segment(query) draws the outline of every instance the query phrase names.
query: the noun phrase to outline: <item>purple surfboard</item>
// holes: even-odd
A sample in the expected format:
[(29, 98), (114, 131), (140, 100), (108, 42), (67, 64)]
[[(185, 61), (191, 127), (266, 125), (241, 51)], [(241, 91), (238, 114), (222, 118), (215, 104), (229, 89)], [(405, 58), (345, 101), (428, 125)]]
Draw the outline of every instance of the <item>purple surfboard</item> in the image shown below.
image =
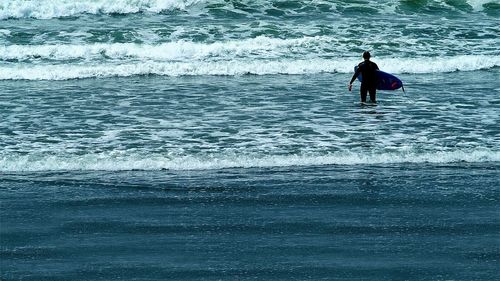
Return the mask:
[[(401, 80), (395, 76), (391, 74), (378, 70), (377, 71), (377, 77), (378, 81), (377, 88), (379, 90), (395, 90), (403, 87), (403, 84)], [(358, 81), (362, 82), (362, 76), (361, 73), (358, 77)], [(355, 66), (354, 70), (356, 71), (358, 67), (359, 66)], [(403, 90), (404, 92), (404, 87)]]

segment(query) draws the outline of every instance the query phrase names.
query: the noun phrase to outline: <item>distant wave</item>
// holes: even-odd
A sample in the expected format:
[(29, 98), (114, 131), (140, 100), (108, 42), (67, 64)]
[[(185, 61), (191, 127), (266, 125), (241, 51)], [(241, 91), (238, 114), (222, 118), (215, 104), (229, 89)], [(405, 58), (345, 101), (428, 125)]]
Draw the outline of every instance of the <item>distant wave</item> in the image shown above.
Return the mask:
[[(0, 46), (0, 62), (7, 62), (0, 66), (0, 80), (63, 80), (84, 78), (144, 75), (180, 76), (219, 75), (229, 76), (250, 74), (257, 75), (282, 74), (351, 73), (354, 66), (360, 58), (343, 57), (338, 54), (352, 53), (349, 46), (332, 36), (319, 36), (283, 39), (260, 36), (253, 38), (206, 43), (181, 40), (156, 44), (119, 43), (69, 44), (25, 45), (12, 45)], [(432, 73), (481, 70), (500, 66), (500, 55), (466, 55), (443, 57), (431, 57), (424, 54), (420, 57), (410, 57), (400, 54), (401, 57), (377, 57), (373, 58), (383, 70), (393, 73)]]
[(16, 45), (0, 46), (0, 60), (13, 60), (18, 61), (35, 60), (50, 60), (57, 61), (78, 59), (87, 60), (117, 59), (164, 60), (199, 59), (216, 57), (220, 58), (249, 56), (268, 57), (276, 57), (292, 51), (299, 52), (308, 52), (322, 45), (331, 45), (333, 38), (325, 36), (308, 37), (293, 39), (283, 39), (260, 36), (259, 37), (239, 40), (208, 43), (202, 43), (186, 41), (178, 41), (159, 44), (113, 43), (75, 44), (22, 45)]
[[(301, 58), (332, 57), (352, 53), (352, 43), (344, 42), (336, 36), (308, 36), (297, 38), (290, 38), (284, 39), (265, 36), (256, 36), (258, 37), (233, 40), (224, 40), (216, 42), (196, 42), (181, 40), (155, 44), (139, 43), (102, 43), (80, 44), (8, 45), (0, 46), (0, 61), (17, 62), (31, 62), (36, 63), (45, 62), (58, 63), (70, 60), (79, 60), (85, 62), (94, 61), (99, 62), (116, 60), (122, 62), (133, 60), (145, 61), (149, 60), (156, 61), (217, 60), (226, 60), (246, 58), (251, 59)], [(438, 42), (433, 46), (429, 46), (426, 52), (413, 52), (425, 57), (435, 54), (443, 54), (442, 50), (456, 52), (455, 45), (443, 45)], [(493, 39), (483, 39), (480, 46), (491, 46), (497, 42)], [(393, 51), (396, 56), (407, 56), (395, 47)], [(393, 41), (397, 43), (404, 45), (405, 37)], [(478, 58), (487, 54), (483, 52), (474, 56), (467, 56)], [(404, 47), (408, 51), (415, 51), (410, 47)], [(494, 60), (498, 53), (490, 55)], [(471, 55), (475, 50), (470, 50)], [(380, 59), (376, 55), (375, 60)]]
[[(174, 10), (186, 10), (195, 5), (200, 4), (205, 6), (213, 4), (223, 5), (225, 9), (232, 10), (237, 10), (231, 2), (220, 0), (143, 0), (139, 1), (135, 0), (82, 0), (78, 1), (70, 0), (38, 0), (34, 1), (18, 0), (4, 0), (0, 5), (0, 20), (12, 18), (28, 18), (45, 19), (75, 16), (83, 14), (127, 14), (144, 12), (157, 13)], [(439, 7), (447, 9), (463, 11), (470, 9), (474, 11), (483, 11), (488, 3), (496, 3), (492, 0), (479, 0), (453, 1), (434, 0), (428, 1), (410, 1), (415, 3), (408, 4), (408, 1), (384, 0), (380, 1), (366, 2), (361, 4), (356, 2), (350, 3), (327, 0), (312, 1), (308, 0), (294, 1), (292, 6), (296, 6), (299, 10), (309, 6), (312, 10), (319, 4), (330, 7), (329, 11), (338, 9), (341, 11), (347, 7), (355, 10), (361, 7), (360, 12), (366, 12), (365, 8), (367, 7), (374, 11), (394, 13), (401, 12), (396, 8), (403, 6), (402, 10), (406, 11), (409, 7), (417, 13), (423, 7), (428, 7), (432, 10), (434, 8)], [(243, 0), (239, 3), (244, 7), (251, 7), (265, 13), (266, 10), (275, 8), (272, 1), (256, 0)]]
[(40, 171), (83, 170), (100, 170), (109, 171), (132, 170), (203, 170), (233, 168), (278, 167), (301, 166), (336, 165), (387, 164), (410, 163), (450, 163), (465, 162), (476, 163), (500, 161), (500, 151), (485, 150), (476, 150), (441, 151), (418, 153), (414, 152), (398, 153), (363, 153), (341, 152), (323, 155), (256, 156), (246, 155), (237, 155), (201, 157), (187, 156), (175, 158), (170, 158), (159, 155), (133, 155), (117, 157), (105, 154), (92, 154), (79, 156), (73, 155), (55, 155), (39, 156), (27, 155), (17, 156), (13, 155), (0, 157), (0, 171), (7, 172)]
[[(0, 66), (0, 80), (62, 80), (107, 77), (126, 77), (140, 75), (185, 76), (234, 76), (251, 74), (256, 75), (265, 75), (284, 74), (293, 75), (327, 73), (351, 73), (358, 60), (354, 59), (324, 59), (319, 58), (315, 59), (294, 59), (260, 60), (238, 59), (219, 61), (160, 62), (151, 61), (123, 63), (83, 64), (43, 65), (17, 64), (13, 66)], [(457, 57), (432, 58), (428, 57), (422, 58), (381, 58), (376, 61), (382, 70), (395, 74), (402, 73), (438, 73), (460, 71), (472, 71), (500, 67), (500, 56), (455, 56)]]
[(201, 2), (207, 2), (207, 0), (144, 0), (140, 1), (132, 0), (82, 0), (78, 1), (72, 0), (38, 0), (34, 1), (16, 0), (7, 0), (0, 3), (0, 19), (15, 18), (29, 18), (46, 19), (73, 16), (81, 14), (126, 14), (142, 12), (148, 12), (157, 13), (170, 10), (179, 9), (185, 9), (188, 7)]

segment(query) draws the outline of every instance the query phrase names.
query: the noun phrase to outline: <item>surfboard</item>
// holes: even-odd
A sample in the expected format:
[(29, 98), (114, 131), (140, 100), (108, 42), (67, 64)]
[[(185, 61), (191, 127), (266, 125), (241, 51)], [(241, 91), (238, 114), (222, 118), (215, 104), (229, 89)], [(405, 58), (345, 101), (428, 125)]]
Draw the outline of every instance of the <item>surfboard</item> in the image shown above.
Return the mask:
[[(401, 88), (404, 90), (402, 81), (400, 79), (393, 75), (379, 70), (377, 70), (377, 77), (378, 81), (377, 88), (379, 90), (395, 90)], [(362, 75), (360, 74), (357, 79), (361, 82), (362, 82)], [(357, 64), (354, 68), (355, 72), (358, 68)]]

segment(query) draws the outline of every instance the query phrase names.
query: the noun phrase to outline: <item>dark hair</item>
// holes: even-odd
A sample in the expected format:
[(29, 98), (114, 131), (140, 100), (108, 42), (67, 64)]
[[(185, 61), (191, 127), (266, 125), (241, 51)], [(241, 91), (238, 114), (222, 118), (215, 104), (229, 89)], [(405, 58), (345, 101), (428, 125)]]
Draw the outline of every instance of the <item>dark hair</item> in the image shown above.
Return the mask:
[(366, 50), (363, 54), (363, 58), (366, 59), (370, 59), (371, 56), (369, 52), (367, 51)]

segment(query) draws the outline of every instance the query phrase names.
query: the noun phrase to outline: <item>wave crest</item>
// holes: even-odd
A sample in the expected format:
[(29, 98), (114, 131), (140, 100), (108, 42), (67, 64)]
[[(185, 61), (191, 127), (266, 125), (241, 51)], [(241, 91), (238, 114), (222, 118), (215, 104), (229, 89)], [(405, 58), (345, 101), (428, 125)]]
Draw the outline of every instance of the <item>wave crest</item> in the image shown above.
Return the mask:
[(484, 11), (488, 7), (497, 4), (492, 0), (445, 1), (440, 0), (422, 1), (402, 1), (388, 0), (357, 3), (353, 1), (337, 3), (337, 1), (313, 0), (293, 1), (292, 5), (287, 5), (288, 1), (240, 0), (236, 4), (232, 1), (214, 0), (97, 0), (38, 0), (34, 1), (18, 0), (7, 0), (0, 4), (0, 19), (17, 18), (28, 18), (45, 19), (66, 17), (84, 14), (127, 14), (144, 12), (157, 13), (174, 10), (186, 10), (195, 5), (201, 4), (208, 8), (212, 3), (232, 11), (245, 12), (246, 8), (257, 10), (264, 14), (268, 10), (278, 8), (283, 14), (290, 10), (294, 13), (301, 13), (304, 6), (315, 13), (327, 12), (341, 13), (345, 11), (358, 11), (362, 14), (379, 12), (391, 14), (425, 12), (440, 9), (465, 12), (472, 11), (479, 12)]
[(73, 16), (81, 14), (126, 14), (142, 12), (150, 12), (157, 13), (170, 10), (179, 9), (183, 10), (191, 6), (201, 2), (206, 2), (206, 0), (144, 0), (140, 1), (124, 0), (97, 0), (93, 1), (55, 0), (39, 0), (35, 1), (15, 0), (9, 0), (0, 5), (0, 19), (15, 18), (29, 18), (46, 19)]
[[(256, 75), (273, 75), (278, 74), (293, 75), (327, 73), (351, 73), (357, 61), (353, 59), (343, 59), (311, 59), (307, 60), (299, 59), (259, 60), (238, 59), (223, 61), (164, 62), (157, 62), (151, 61), (121, 64), (111, 63), (83, 65), (79, 64), (51, 65), (20, 65), (0, 67), (0, 80), (61, 80), (108, 77), (126, 77), (140, 75), (185, 76), (208, 76), (212, 75), (229, 76), (245, 75), (249, 74)], [(449, 58), (420, 58), (398, 59), (393, 58), (379, 59), (377, 63), (382, 70), (395, 74), (406, 73), (441, 73), (459, 71), (472, 71), (500, 67), (500, 56), (458, 56)]]
[(83, 170), (123, 171), (130, 170), (206, 170), (232, 168), (255, 168), (278, 167), (305, 166), (336, 165), (358, 165), (367, 164), (371, 165), (384, 164), (415, 163), (448, 163), (467, 162), (471, 163), (494, 162), (500, 162), (500, 151), (494, 151), (486, 149), (478, 149), (467, 151), (463, 150), (453, 151), (416, 152), (384, 153), (367, 153), (341, 152), (323, 155), (285, 155), (281, 156), (247, 155), (212, 155), (203, 157), (187, 156), (181, 156), (174, 158), (157, 155), (141, 155), (137, 154), (125, 156), (116, 156), (112, 154), (91, 154), (79, 156), (73, 155), (52, 155), (48, 156), (40, 155), (27, 155), (21, 156), (11, 155), (0, 157), (0, 171), (7, 172), (46, 171)]
[(61, 61), (78, 59), (85, 60), (113, 59), (117, 60), (130, 59), (163, 61), (168, 60), (178, 61), (183, 59), (228, 58), (257, 56), (263, 58), (276, 57), (293, 51), (297, 53), (305, 53), (309, 51), (312, 45), (317, 46), (321, 44), (332, 44), (332, 38), (322, 36), (293, 39), (281, 39), (258, 36), (259, 37), (240, 40), (210, 43), (201, 43), (185, 41), (179, 41), (156, 44), (118, 43), (71, 44), (31, 45), (18, 45), (0, 46), (0, 60), (16, 61), (41, 60)]

